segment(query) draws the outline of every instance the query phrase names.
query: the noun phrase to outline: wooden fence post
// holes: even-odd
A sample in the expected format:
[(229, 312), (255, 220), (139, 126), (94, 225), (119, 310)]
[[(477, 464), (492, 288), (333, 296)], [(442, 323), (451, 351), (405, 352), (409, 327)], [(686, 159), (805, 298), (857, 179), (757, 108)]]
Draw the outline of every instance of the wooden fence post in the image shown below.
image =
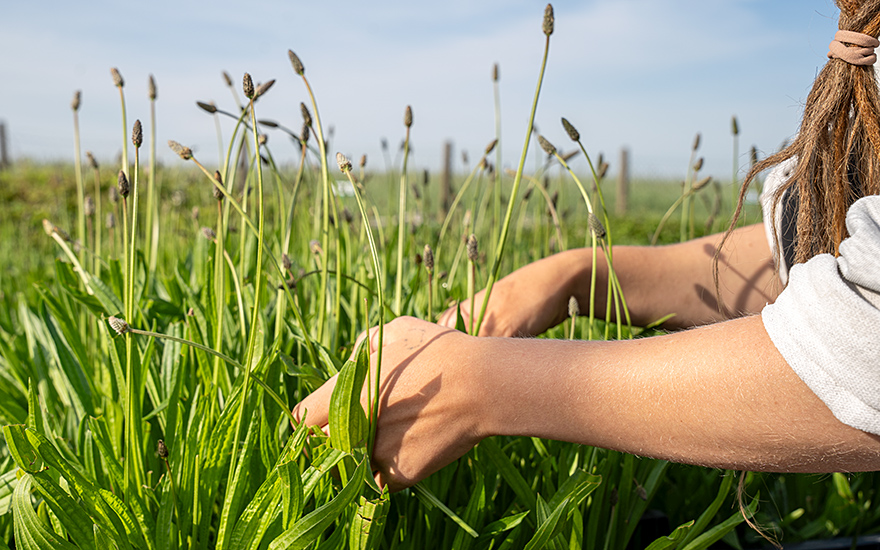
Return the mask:
[(0, 169), (6, 169), (9, 165), (9, 160), (8, 155), (7, 142), (6, 127), (4, 122), (0, 122)]
[(628, 210), (629, 186), (629, 153), (627, 148), (622, 148), (620, 152), (620, 166), (617, 181), (617, 189), (616, 212), (617, 216), (625, 216)]
[(442, 215), (445, 216), (450, 206), (452, 191), (452, 149), (453, 145), (451, 141), (447, 141), (444, 145), (443, 162), (443, 168), (441, 178), (440, 202)]

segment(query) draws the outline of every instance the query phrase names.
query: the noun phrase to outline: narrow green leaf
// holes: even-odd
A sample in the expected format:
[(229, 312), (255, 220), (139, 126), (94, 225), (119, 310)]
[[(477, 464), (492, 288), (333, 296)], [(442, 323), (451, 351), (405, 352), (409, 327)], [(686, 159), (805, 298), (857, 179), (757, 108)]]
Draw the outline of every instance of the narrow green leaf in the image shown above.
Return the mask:
[(672, 550), (683, 541), (685, 537), (693, 526), (694, 522), (693, 520), (678, 527), (668, 536), (661, 537), (652, 542), (645, 550)]
[[(729, 532), (733, 530), (736, 526), (745, 521), (745, 517), (741, 511), (738, 510), (726, 520), (701, 535), (685, 546), (682, 550), (704, 550), (722, 538)], [(749, 518), (753, 517), (759, 501), (759, 495), (756, 496), (746, 510), (746, 514)]]
[(345, 363), (339, 373), (336, 384), (330, 399), (329, 431), (331, 444), (344, 452), (351, 453), (354, 448), (366, 440), (368, 432), (367, 418), (360, 402), (360, 398), (369, 365), (369, 348), (366, 344), (368, 339), (364, 339), (354, 354), (355, 360), (350, 360)]
[(381, 542), (390, 503), (387, 491), (378, 497), (369, 500), (362, 496), (360, 497), (357, 509), (351, 521), (349, 532), (349, 549), (370, 550), (378, 547)]
[(521, 524), (530, 511), (525, 511), (523, 512), (504, 517), (489, 524), (484, 527), (480, 537), (490, 537), (514, 528)]
[(364, 483), (364, 476), (368, 474), (368, 467), (369, 461), (365, 459), (359, 465), (346, 485), (335, 498), (302, 518), (272, 542), (269, 546), (269, 550), (301, 550), (305, 548), (320, 536), (345, 510), (357, 497)]
[(475, 538), (479, 537), (479, 533), (476, 531), (454, 512), (444, 504), (430, 491), (422, 484), (419, 483), (412, 487), (412, 489), (420, 499), (426, 502), (431, 506), (436, 507), (445, 513), (451, 519), (471, 536)]
[(546, 547), (549, 543), (558, 533), (563, 524), (562, 519), (567, 511), (569, 501), (565, 498), (539, 526), (531, 540), (525, 545), (525, 550), (541, 549)]
[(13, 523), (17, 550), (44, 550), (48, 549), (59, 550), (78, 550), (76, 546), (46, 528), (33, 509), (30, 496), (33, 480), (30, 474), (24, 473), (20, 479), (14, 492), (12, 505), (13, 511)]

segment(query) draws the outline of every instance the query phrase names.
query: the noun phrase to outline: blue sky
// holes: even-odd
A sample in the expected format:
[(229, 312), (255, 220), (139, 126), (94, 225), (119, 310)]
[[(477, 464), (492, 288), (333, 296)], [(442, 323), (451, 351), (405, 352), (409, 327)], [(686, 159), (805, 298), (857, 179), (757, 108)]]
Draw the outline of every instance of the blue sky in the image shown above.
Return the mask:
[[(238, 82), (246, 71), (258, 82), (276, 78), (278, 83), (258, 104), (258, 117), (276, 120), (295, 130), (300, 127), (299, 102), (308, 100), (302, 81), (292, 72), (286, 50), (298, 52), (317, 97), (322, 120), (335, 129), (331, 152), (341, 151), (354, 158), (367, 153), (370, 167), (383, 169), (380, 141), (385, 137), (394, 149), (405, 134), (401, 118), (407, 104), (415, 111), (412, 135), (415, 167), (438, 169), (444, 140), (476, 157), (495, 134), (491, 70), (496, 61), (500, 67), (504, 165), (514, 166), (521, 150), (543, 49), (542, 18), (545, 2), (518, 0), (446, 0), (442, 2), (358, 1), (155, 2), (141, 3), (100, 0), (87, 3), (5, 3), (0, 22), (0, 119), (6, 123), (12, 155), (42, 160), (73, 159), (70, 101), (75, 90), (83, 90), (80, 119), (83, 148), (106, 160), (117, 155), (122, 133), (119, 100), (108, 69), (118, 67), (124, 78), (129, 121), (148, 121), (147, 78), (152, 73), (158, 82), (158, 143), (172, 139), (191, 146), (206, 164), (216, 163), (218, 154), (214, 120), (195, 106), (195, 100), (210, 101), (231, 110), (234, 102), (220, 75), (225, 70)], [(707, 173), (729, 181), (732, 164), (730, 117), (737, 114), (741, 129), (741, 164), (746, 165), (751, 144), (768, 154), (796, 132), (803, 103), (836, 29), (837, 10), (831, 0), (568, 0), (554, 3), (557, 21), (536, 121), (539, 131), (563, 150), (570, 146), (558, 119), (565, 116), (578, 128), (590, 153), (604, 152), (613, 164), (622, 145), (630, 149), (635, 174), (682, 177), (694, 135), (701, 132)], [(280, 134), (269, 134), (275, 158), (294, 159), (296, 150)], [(163, 158), (175, 163), (173, 155), (160, 145)]]

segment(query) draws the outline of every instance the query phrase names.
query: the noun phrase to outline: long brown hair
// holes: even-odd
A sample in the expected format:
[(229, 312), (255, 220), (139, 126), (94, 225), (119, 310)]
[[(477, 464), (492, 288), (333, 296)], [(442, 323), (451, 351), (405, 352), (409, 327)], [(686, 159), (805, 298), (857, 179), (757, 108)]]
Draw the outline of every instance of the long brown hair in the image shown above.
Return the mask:
[[(829, 253), (837, 255), (841, 241), (847, 237), (845, 215), (852, 203), (863, 195), (880, 194), (880, 98), (873, 65), (855, 65), (838, 58), (830, 58), (818, 76), (807, 99), (799, 132), (790, 145), (754, 165), (745, 178), (731, 224), (718, 248), (719, 252), (739, 219), (748, 186), (758, 174), (788, 159), (797, 158), (797, 164), (786, 181), (776, 191), (772, 198), (771, 219), (764, 223), (772, 223), (784, 194), (790, 191), (797, 204), (795, 251), (794, 263), (801, 263), (818, 254)], [(834, 0), (840, 10), (838, 27), (842, 31), (853, 31), (876, 38), (880, 32), (880, 0)], [(777, 252), (781, 249), (775, 236)], [(716, 290), (718, 288), (716, 255)]]

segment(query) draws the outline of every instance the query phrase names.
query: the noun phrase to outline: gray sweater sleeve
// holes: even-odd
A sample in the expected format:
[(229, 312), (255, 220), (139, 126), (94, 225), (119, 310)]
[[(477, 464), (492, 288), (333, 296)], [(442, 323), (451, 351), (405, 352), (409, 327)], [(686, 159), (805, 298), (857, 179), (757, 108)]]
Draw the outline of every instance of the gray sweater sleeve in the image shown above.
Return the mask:
[(763, 323), (773, 343), (796, 373), (842, 422), (867, 432), (880, 435), (880, 195), (861, 198), (850, 208), (846, 219), (850, 237), (840, 245), (840, 257), (824, 254), (790, 268), (788, 285), (775, 302), (765, 307), (762, 313)]

